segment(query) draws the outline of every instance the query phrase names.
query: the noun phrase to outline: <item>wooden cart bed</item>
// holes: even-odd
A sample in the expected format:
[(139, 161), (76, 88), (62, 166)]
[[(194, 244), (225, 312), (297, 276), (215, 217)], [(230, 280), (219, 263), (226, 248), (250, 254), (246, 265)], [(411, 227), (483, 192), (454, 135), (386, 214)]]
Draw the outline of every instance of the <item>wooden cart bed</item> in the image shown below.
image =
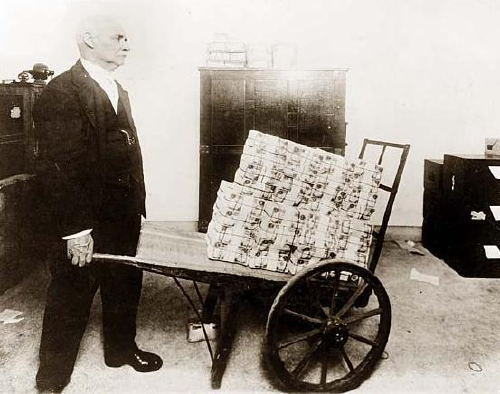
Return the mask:
[(203, 233), (171, 229), (165, 222), (147, 222), (143, 223), (136, 257), (94, 253), (94, 260), (103, 260), (114, 261), (132, 265), (145, 270), (165, 275), (207, 283), (220, 282), (227, 280), (234, 281), (240, 279), (246, 282), (250, 281), (285, 282), (289, 280), (292, 275), (283, 273), (251, 268), (238, 264), (207, 259), (205, 236)]

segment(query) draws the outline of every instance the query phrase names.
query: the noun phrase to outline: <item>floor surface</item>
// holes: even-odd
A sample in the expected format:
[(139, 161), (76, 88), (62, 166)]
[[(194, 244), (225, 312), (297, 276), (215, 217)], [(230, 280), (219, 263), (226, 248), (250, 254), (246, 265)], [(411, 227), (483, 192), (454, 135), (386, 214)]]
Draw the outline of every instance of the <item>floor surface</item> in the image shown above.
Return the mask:
[[(424, 256), (414, 255), (391, 242), (387, 242), (376, 274), (382, 281), (391, 299), (393, 316), (391, 334), (386, 348), (387, 358), (381, 361), (372, 375), (354, 393), (500, 393), (500, 306), (500, 279), (472, 279), (460, 277), (442, 261), (428, 254)], [(148, 272), (145, 276), (139, 314), (137, 343), (145, 350), (153, 350), (162, 356), (164, 363), (162, 370), (147, 374), (138, 373), (128, 366), (112, 369), (105, 366), (101, 341), (99, 296), (95, 298), (90, 321), (85, 334), (72, 378), (64, 393), (135, 393), (210, 392), (210, 358), (204, 343), (187, 343), (186, 338), (186, 324), (195, 320), (195, 315), (171, 279)], [(16, 323), (0, 324), (0, 393), (34, 393), (34, 377), (37, 367), (37, 355), (48, 275), (43, 266), (39, 268), (21, 283), (0, 296), (0, 313), (6, 309), (21, 311), (23, 319)], [(262, 369), (260, 352), (267, 313), (262, 304), (247, 303), (244, 307), (234, 348), (223, 380), (221, 392), (268, 392), (277, 390)], [(413, 267), (420, 273), (440, 278), (438, 285), (409, 278)], [(191, 282), (183, 282), (193, 295)]]

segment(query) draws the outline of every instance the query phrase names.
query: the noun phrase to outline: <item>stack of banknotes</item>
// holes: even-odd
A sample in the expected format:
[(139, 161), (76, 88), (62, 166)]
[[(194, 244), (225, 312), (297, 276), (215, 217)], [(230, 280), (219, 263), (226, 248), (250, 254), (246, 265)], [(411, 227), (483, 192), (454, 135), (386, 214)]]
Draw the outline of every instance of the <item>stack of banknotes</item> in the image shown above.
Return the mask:
[(236, 172), (233, 183), (223, 181), (219, 189), (206, 237), (207, 241), (208, 258), (241, 264), (251, 267), (295, 274), (309, 264), (331, 257), (338, 257), (366, 267), (372, 236), (372, 227), (369, 220), (375, 209), (382, 172), (381, 166), (359, 159), (351, 162), (338, 155), (251, 130), (245, 144), (239, 167)]

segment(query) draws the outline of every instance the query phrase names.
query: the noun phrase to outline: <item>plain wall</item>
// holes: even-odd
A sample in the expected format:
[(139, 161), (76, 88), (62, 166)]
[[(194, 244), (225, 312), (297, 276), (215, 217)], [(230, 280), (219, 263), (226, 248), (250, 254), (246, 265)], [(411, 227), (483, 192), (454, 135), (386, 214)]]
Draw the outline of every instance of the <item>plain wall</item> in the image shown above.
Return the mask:
[(297, 44), (298, 68), (348, 67), (346, 108), (348, 156), (356, 155), (364, 137), (411, 144), (410, 155), (390, 224), (414, 226), (421, 224), (424, 158), (441, 158), (444, 153), (483, 153), (485, 137), (496, 137), (500, 128), (500, 52), (497, 47), (500, 34), (500, 2), (480, 0), (400, 1), (273, 0), (81, 1), (62, 0), (26, 1), (3, 1), (0, 13), (0, 79), (11, 79), (37, 62), (47, 63), (57, 74), (70, 67), (78, 57), (73, 37), (75, 21), (82, 12), (116, 12), (122, 19), (129, 34), (132, 49), (126, 66), (118, 71), (118, 78), (129, 92), (145, 158), (149, 218), (154, 220), (196, 221), (198, 212), (199, 76), (197, 68), (205, 63), (206, 44), (214, 39), (214, 33), (226, 33), (240, 42), (269, 44), (289, 42)]

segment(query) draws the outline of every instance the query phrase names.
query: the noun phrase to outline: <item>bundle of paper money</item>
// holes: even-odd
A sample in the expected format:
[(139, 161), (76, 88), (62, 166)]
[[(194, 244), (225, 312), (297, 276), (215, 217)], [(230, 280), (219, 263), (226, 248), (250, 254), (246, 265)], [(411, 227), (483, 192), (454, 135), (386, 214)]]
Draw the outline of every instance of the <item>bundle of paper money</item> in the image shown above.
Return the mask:
[(239, 167), (236, 172), (233, 184), (223, 181), (219, 189), (206, 239), (207, 239), (208, 258), (241, 264), (251, 267), (294, 274), (308, 265), (330, 256), (346, 259), (366, 267), (372, 236), (372, 226), (368, 223), (375, 207), (382, 171), (381, 166), (359, 159), (351, 162), (338, 155), (251, 130), (245, 144)]

